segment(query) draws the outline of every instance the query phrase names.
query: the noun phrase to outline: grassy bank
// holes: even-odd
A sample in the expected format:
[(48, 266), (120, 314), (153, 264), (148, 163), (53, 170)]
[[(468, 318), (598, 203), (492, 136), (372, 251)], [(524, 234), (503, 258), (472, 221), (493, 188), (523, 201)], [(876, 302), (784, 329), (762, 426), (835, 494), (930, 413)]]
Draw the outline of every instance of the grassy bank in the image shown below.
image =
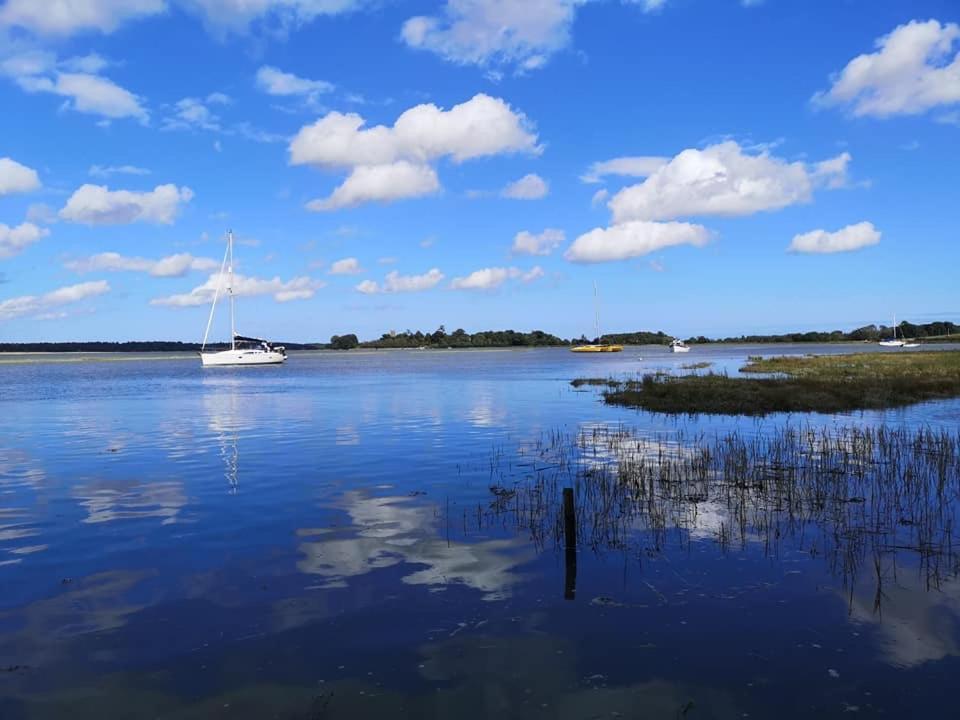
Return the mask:
[(613, 404), (672, 414), (695, 414), (763, 415), (775, 412), (820, 412), (825, 413), (901, 407), (924, 401), (960, 397), (960, 352), (868, 353), (826, 356), (753, 358), (741, 371), (775, 376), (738, 378), (715, 374), (673, 376), (662, 374), (647, 375), (637, 380), (620, 381), (578, 380), (573, 385), (602, 385), (604, 401)]

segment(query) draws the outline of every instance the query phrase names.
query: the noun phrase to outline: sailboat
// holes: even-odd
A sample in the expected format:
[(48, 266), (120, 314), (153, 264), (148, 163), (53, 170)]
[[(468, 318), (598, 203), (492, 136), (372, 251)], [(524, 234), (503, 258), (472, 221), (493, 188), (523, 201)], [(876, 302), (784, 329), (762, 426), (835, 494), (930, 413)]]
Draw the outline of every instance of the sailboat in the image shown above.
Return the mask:
[(893, 347), (900, 348), (906, 345), (905, 341), (897, 338), (897, 330), (896, 317), (894, 314), (892, 330), (893, 328), (893, 337), (889, 339), (882, 339), (879, 341), (879, 345), (885, 347)]
[(685, 353), (689, 352), (691, 348), (682, 340), (676, 337), (670, 344), (670, 351), (674, 353)]
[[(255, 365), (282, 364), (286, 359), (286, 352), (284, 346), (274, 345), (262, 339), (243, 336), (236, 333), (233, 263), (233, 233), (229, 230), (227, 246), (219, 273), (217, 285), (206, 328), (200, 353), (202, 366)], [(230, 299), (231, 341), (229, 350), (206, 352), (206, 347), (224, 277), (227, 278), (227, 293)]]
[(571, 348), (571, 352), (584, 353), (602, 353), (619, 352), (623, 350), (623, 346), (618, 344), (608, 344), (600, 342), (601, 338), (599, 318), (598, 292), (596, 282), (594, 282), (594, 299), (596, 343), (575, 346)]

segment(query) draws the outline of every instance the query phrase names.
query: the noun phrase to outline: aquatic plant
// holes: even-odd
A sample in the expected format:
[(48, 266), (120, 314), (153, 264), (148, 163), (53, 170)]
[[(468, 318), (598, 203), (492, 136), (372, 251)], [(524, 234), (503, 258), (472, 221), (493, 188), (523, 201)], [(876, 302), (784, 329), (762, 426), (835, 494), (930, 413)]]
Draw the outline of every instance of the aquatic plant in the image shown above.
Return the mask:
[(922, 574), (926, 587), (933, 588), (960, 572), (955, 537), (960, 484), (960, 434), (956, 431), (881, 427), (829, 429), (785, 427), (768, 434), (750, 435), (737, 432), (713, 437), (679, 434), (651, 438), (619, 427), (600, 425), (582, 430), (573, 436), (554, 431), (518, 448), (518, 461), (508, 462), (500, 452), (491, 463), (492, 502), (476, 509), (476, 525), (502, 524), (529, 535), (539, 547), (565, 547), (562, 488), (572, 488), (577, 509), (576, 526), (580, 549), (601, 553), (616, 551), (639, 556), (698, 541), (714, 542), (724, 551), (755, 546), (776, 557), (786, 545), (824, 558), (849, 589), (864, 567), (876, 573), (879, 605), (883, 577), (896, 569), (898, 559), (908, 556)]

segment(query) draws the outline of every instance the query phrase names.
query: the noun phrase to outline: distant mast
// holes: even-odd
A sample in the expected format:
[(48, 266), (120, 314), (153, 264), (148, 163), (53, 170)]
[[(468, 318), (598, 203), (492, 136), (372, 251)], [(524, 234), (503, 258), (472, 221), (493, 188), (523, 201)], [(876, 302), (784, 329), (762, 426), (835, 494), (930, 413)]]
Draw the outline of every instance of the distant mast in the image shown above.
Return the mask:
[(599, 317), (599, 305), (597, 284), (594, 279), (594, 294), (595, 316), (595, 322), (596, 342), (600, 345), (601, 339)]

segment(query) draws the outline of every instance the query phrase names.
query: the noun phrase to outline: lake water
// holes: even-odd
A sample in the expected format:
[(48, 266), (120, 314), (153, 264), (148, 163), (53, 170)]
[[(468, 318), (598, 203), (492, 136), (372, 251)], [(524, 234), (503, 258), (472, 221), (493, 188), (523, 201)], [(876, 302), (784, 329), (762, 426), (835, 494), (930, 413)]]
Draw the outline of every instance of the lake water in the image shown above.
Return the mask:
[[(680, 498), (665, 526), (654, 531), (647, 515), (624, 522), (616, 542), (597, 539), (599, 496), (588, 497), (592, 468), (624, 463), (602, 438), (621, 431), (678, 455), (733, 432), (755, 439), (789, 426), (838, 433), (849, 427), (958, 431), (960, 401), (929, 403), (895, 411), (829, 416), (746, 418), (672, 418), (606, 406), (593, 391), (569, 387), (574, 377), (628, 375), (705, 360), (733, 374), (749, 354), (875, 351), (875, 346), (708, 346), (677, 356), (658, 348), (632, 348), (612, 356), (583, 356), (562, 349), (292, 353), (285, 367), (202, 369), (194, 356), (0, 356), (0, 718), (25, 718), (763, 718), (952, 716), (949, 680), (960, 672), (960, 580), (952, 550), (891, 541), (882, 548), (819, 514), (788, 522), (773, 508), (736, 519), (722, 498)], [(960, 479), (951, 465), (929, 508), (897, 507), (891, 536), (927, 532), (952, 542)], [(559, 511), (552, 491), (575, 482), (583, 535), (574, 558), (558, 541)], [(852, 498), (850, 508), (880, 511), (872, 498)], [(916, 531), (911, 513), (929, 519)]]

